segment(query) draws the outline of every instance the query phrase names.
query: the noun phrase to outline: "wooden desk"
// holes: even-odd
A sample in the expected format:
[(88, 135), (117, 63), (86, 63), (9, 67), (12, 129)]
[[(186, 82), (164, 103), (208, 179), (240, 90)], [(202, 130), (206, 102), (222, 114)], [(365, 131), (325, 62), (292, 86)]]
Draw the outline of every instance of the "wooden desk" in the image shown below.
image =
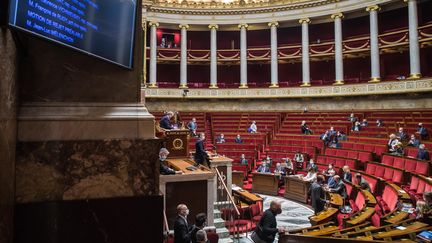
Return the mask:
[(303, 203), (307, 203), (308, 195), (308, 194), (310, 183), (303, 180), (296, 176), (286, 176), (285, 179), (285, 192), (284, 197), (290, 199), (298, 201)]
[(305, 233), (303, 233), (303, 235), (312, 236), (316, 236), (327, 235), (331, 233), (339, 230), (339, 227), (334, 225), (332, 226), (326, 227), (322, 229), (318, 229), (311, 231), (309, 231)]
[(398, 229), (394, 229), (386, 232), (380, 232), (372, 236), (376, 239), (382, 239), (390, 237), (398, 236), (408, 234), (419, 229), (425, 228), (426, 227), (430, 225), (420, 222), (416, 222), (408, 226), (403, 226), (406, 228), (402, 230)]
[(275, 176), (274, 174), (270, 173), (265, 173), (253, 172), (252, 175), (253, 175), (252, 190), (253, 192), (260, 193), (268, 195), (275, 195), (275, 197), (278, 193), (278, 190), (279, 176)]
[(409, 194), (407, 193), (397, 185), (392, 183), (388, 183), (389, 185), (395, 189), (398, 193), (398, 195), (399, 199), (400, 199), (404, 202), (411, 202), (411, 200)]
[(232, 189), (234, 197), (237, 197), (241, 200), (239, 201), (244, 201), (245, 203), (250, 205), (263, 200), (262, 198), (256, 195), (245, 190), (239, 191), (241, 190), (236, 190)]
[(309, 217), (309, 219), (311, 223), (311, 225), (315, 225), (330, 221), (336, 216), (339, 210), (336, 208), (330, 207), (322, 211), (316, 215)]
[(193, 166), (195, 163), (195, 162), (189, 159), (169, 159), (165, 162), (167, 162), (168, 166), (176, 170), (180, 170), (181, 171), (185, 174), (195, 174), (212, 173), (210, 170), (203, 166), (198, 168), (197, 166), (197, 170), (192, 171), (187, 169), (187, 167)]
[(395, 212), (384, 219), (384, 221), (390, 224), (392, 224), (400, 222), (408, 218), (409, 214), (409, 213), (401, 211), (397, 211)]
[(347, 227), (353, 226), (358, 224), (362, 223), (367, 220), (370, 219), (375, 212), (375, 209), (371, 207), (369, 207), (364, 210), (360, 211), (357, 215), (350, 217), (346, 222)]
[(243, 182), (245, 177), (245, 173), (242, 171), (232, 171), (232, 184), (235, 184), (236, 186), (243, 187)]
[(366, 200), (366, 202), (368, 206), (375, 206), (377, 202), (375, 197), (372, 193), (367, 190), (361, 190), (360, 193), (362, 193), (364, 196)]
[[(213, 213), (214, 208), (213, 204), (215, 200), (215, 184), (216, 178), (214, 173), (205, 167), (201, 167), (193, 172), (186, 169), (194, 162), (187, 158), (184, 159), (168, 159), (167, 164), (174, 169), (183, 171), (185, 174), (171, 175), (160, 175), (159, 180), (159, 190), (164, 196), (164, 206), (168, 220), (169, 228), (172, 229), (177, 216), (176, 207), (178, 204), (183, 203), (187, 205), (191, 212), (188, 219), (192, 219), (200, 212), (204, 212), (207, 214), (209, 226), (212, 226), (214, 214)], [(193, 219), (189, 222), (193, 224)]]
[(338, 208), (343, 205), (344, 202), (342, 196), (336, 193), (329, 193), (329, 200), (331, 205), (336, 207), (337, 208)]

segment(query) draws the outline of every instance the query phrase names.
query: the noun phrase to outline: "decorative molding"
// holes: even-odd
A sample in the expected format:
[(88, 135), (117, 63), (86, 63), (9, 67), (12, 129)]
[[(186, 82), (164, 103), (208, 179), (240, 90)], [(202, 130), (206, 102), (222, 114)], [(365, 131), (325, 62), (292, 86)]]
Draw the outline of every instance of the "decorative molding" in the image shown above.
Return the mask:
[(331, 19), (335, 19), (338, 18), (343, 19), (344, 17), (343, 13), (335, 13), (337, 14), (332, 14), (331, 17)]
[(374, 5), (366, 7), (366, 11), (368, 12), (375, 11), (379, 11), (382, 9), (377, 5)]
[(269, 88), (229, 89), (189, 89), (187, 97), (183, 97), (183, 90), (174, 88), (154, 89), (142, 89), (146, 98), (175, 99), (254, 99), (277, 98), (296, 98), (319, 97), (353, 96), (372, 95), (382, 95), (386, 94), (407, 93), (432, 92), (432, 79), (418, 79), (414, 80), (407, 80), (383, 82), (355, 84), (351, 84), (323, 86), (319, 86), (284, 88)]
[(250, 26), (248, 24), (244, 23), (240, 24), (238, 24), (238, 28), (241, 29), (242, 28), (246, 28), (246, 29)]
[(152, 21), (148, 23), (148, 26), (153, 27), (151, 26), (159, 27), (159, 23), (157, 22), (152, 22)]
[(185, 28), (185, 29), (189, 29), (190, 26), (187, 24), (180, 24), (179, 27), (180, 29)]

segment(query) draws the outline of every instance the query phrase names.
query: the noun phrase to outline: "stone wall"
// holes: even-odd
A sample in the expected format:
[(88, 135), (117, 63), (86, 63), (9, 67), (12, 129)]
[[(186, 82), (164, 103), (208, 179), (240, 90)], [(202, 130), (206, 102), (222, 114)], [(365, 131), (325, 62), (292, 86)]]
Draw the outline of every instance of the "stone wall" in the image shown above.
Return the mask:
[(145, 140), (137, 140), (123, 139), (121, 140), (89, 141), (60, 141), (38, 142), (18, 142), (17, 147), (16, 174), (16, 197), (17, 203), (44, 201), (123, 197), (132, 196), (143, 196), (158, 195), (159, 181), (159, 173), (158, 154), (154, 152), (159, 150), (161, 143), (159, 139)]
[(0, 241), (5, 243), (12, 242), (13, 226), (13, 215), (15, 183), (15, 153), (16, 131), (16, 104), (17, 54), (16, 47), (12, 38), (11, 32), (5, 28), (0, 28), (0, 216)]
[(397, 109), (413, 109), (432, 108), (432, 93), (425, 93), (423, 94), (407, 94), (391, 95), (369, 96), (344, 97), (326, 98), (282, 99), (254, 99), (232, 100), (218, 100), (220, 99), (204, 100), (176, 99), (146, 99), (146, 106), (151, 111), (159, 111), (168, 110), (201, 112), (204, 111), (230, 111), (234, 112), (245, 111), (301, 111), (306, 106), (310, 111), (317, 110), (327, 111), (344, 110), (348, 111), (355, 110)]

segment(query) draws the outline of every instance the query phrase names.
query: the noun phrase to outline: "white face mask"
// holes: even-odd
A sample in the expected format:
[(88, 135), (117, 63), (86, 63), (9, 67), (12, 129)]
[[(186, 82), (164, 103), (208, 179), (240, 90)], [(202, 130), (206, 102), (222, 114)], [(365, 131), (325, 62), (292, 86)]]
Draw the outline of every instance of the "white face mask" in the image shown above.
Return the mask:
[(166, 156), (162, 156), (160, 155), (159, 157), (161, 161), (165, 161), (166, 160)]

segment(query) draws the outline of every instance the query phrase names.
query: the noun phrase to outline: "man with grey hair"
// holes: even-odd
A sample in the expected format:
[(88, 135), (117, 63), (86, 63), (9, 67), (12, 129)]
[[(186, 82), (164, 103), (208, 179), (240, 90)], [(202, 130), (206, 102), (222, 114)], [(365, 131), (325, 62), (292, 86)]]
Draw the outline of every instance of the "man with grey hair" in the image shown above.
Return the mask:
[(181, 174), (184, 172), (180, 171), (176, 171), (165, 165), (165, 162), (169, 153), (169, 151), (165, 148), (161, 148), (159, 152), (160, 171), (160, 174), (163, 175), (168, 175)]
[(171, 119), (174, 115), (174, 113), (170, 111), (168, 111), (161, 119), (159, 124), (161, 128), (168, 130), (174, 129), (173, 128), (171, 124), (171, 120), (170, 122)]
[(270, 204), (270, 208), (265, 211), (261, 219), (257, 225), (255, 231), (252, 233), (251, 238), (255, 243), (271, 243), (274, 241), (276, 233), (282, 233), (285, 231), (282, 228), (278, 229), (277, 226), (276, 215), (280, 214), (282, 211), (281, 207), (281, 203), (277, 201), (272, 201)]
[(430, 156), (428, 151), (426, 149), (424, 144), (420, 144), (419, 147), (418, 152), (416, 158), (421, 160), (425, 160), (429, 161), (430, 160)]
[(174, 226), (174, 243), (190, 243), (191, 241), (191, 235), (193, 228), (188, 224), (187, 217), (189, 214), (189, 210), (185, 204), (179, 204), (177, 207), (177, 213), (178, 215), (175, 221)]

